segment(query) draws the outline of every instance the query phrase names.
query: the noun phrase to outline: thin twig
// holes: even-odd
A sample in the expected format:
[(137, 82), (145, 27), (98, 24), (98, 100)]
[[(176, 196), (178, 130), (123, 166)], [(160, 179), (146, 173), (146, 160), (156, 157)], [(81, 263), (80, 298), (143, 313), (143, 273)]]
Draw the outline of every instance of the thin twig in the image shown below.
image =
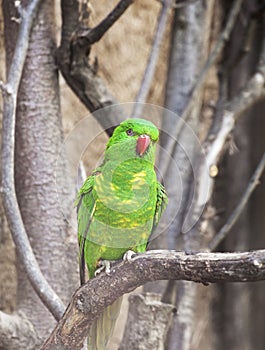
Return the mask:
[[(172, 136), (169, 140), (167, 147), (167, 152), (172, 155), (174, 152), (175, 147), (177, 143), (178, 137), (182, 130), (184, 123), (182, 122), (187, 120), (191, 112), (195, 98), (198, 93), (202, 87), (208, 74), (209, 70), (212, 66), (217, 60), (225, 45), (231, 33), (233, 28), (242, 4), (243, 0), (235, 0), (229, 14), (226, 25), (206, 62), (205, 63), (197, 79), (195, 84), (190, 93), (190, 96), (182, 113), (180, 117), (180, 122), (176, 124), (176, 128), (172, 134)], [(171, 157), (167, 157), (162, 163), (160, 169), (161, 178), (165, 178), (166, 173), (169, 167), (171, 161)]]
[(259, 183), (259, 180), (264, 170), (265, 166), (265, 152), (259, 164), (250, 180), (248, 185), (238, 204), (235, 209), (230, 216), (225, 224), (219, 231), (209, 244), (208, 248), (209, 248), (210, 251), (214, 250), (220, 243), (228, 234), (240, 216), (246, 205), (251, 195)]
[(100, 22), (97, 26), (92, 29), (88, 29), (87, 33), (86, 35), (82, 35), (82, 38), (85, 38), (88, 45), (91, 45), (100, 40), (103, 36), (110, 28), (121, 16), (132, 3), (135, 0), (121, 0), (115, 7), (108, 15), (105, 19)]
[(159, 55), (160, 48), (164, 35), (171, 7), (172, 7), (172, 0), (165, 0), (162, 4), (162, 8), (158, 17), (156, 29), (151, 51), (149, 57), (148, 61), (142, 81), (140, 87), (139, 91), (136, 98), (136, 104), (133, 111), (132, 116), (135, 117), (139, 117), (142, 112), (143, 107), (142, 103), (145, 103), (152, 83)]
[[(92, 29), (83, 28), (80, 22), (79, 9), (79, 4), (78, 0), (68, 1), (70, 0), (61, 0), (62, 23), (61, 34), (61, 43), (56, 53), (57, 64), (64, 78), (69, 86), (80, 100), (86, 107), (92, 113), (98, 110), (103, 112), (92, 114), (98, 121), (109, 136), (113, 133), (113, 125), (117, 125), (124, 119), (121, 107), (109, 91), (101, 78), (96, 73), (94, 67), (89, 64), (90, 44), (87, 42), (86, 35), (88, 36), (88, 40), (93, 41), (95, 31), (102, 25), (105, 31), (107, 27), (105, 23), (109, 23), (107, 18), (113, 22), (113, 16), (109, 15), (102, 23)], [(116, 106), (111, 109), (103, 109), (110, 106)], [(117, 13), (121, 15), (120, 9)], [(116, 12), (116, 21), (118, 17)], [(103, 33), (103, 29), (101, 29), (101, 34)], [(115, 12), (115, 8), (111, 13)]]
[(65, 308), (60, 299), (50, 286), (41, 271), (33, 252), (23, 223), (16, 196), (14, 180), (14, 165), (15, 143), (15, 128), (17, 99), (18, 91), (29, 43), (29, 39), (32, 26), (37, 14), (41, 0), (32, 0), (24, 11), (21, 12), (21, 21), (17, 41), (6, 84), (2, 84), (3, 102), (4, 102), (3, 111), (2, 140), (2, 184), (3, 204), (11, 232), (21, 261), (27, 273), (27, 275), (34, 289), (42, 301), (56, 319), (60, 318)]
[(265, 250), (261, 250), (241, 253), (208, 253), (188, 254), (181, 252), (162, 250), (154, 250), (142, 254), (138, 254), (128, 262), (120, 262), (115, 265), (109, 275), (105, 274), (101, 274), (87, 283), (76, 291), (65, 313), (60, 321), (57, 325), (50, 337), (42, 347), (42, 350), (59, 350), (82, 349), (83, 342), (88, 333), (91, 324), (105, 308), (125, 293), (129, 292), (146, 282), (164, 279), (187, 280), (206, 284), (217, 282), (245, 282), (265, 280)]

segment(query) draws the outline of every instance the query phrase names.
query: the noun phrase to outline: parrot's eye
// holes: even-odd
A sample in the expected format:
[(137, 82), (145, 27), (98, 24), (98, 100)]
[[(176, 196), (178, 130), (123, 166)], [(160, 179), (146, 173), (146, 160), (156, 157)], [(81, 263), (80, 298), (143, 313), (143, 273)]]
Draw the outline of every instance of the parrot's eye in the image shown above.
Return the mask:
[(128, 136), (134, 136), (134, 133), (132, 129), (128, 129), (126, 132)]

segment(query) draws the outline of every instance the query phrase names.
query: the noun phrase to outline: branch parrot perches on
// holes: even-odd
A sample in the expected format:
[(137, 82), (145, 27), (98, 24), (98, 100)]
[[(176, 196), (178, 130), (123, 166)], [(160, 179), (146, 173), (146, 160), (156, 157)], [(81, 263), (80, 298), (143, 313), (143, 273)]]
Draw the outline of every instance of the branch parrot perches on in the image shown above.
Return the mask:
[[(85, 283), (85, 263), (87, 266), (90, 279), (94, 277), (96, 271), (104, 262), (122, 259), (125, 253), (129, 250), (136, 252), (144, 252), (153, 229), (157, 224), (167, 203), (167, 196), (164, 188), (157, 180), (154, 168), (155, 158), (155, 145), (158, 141), (159, 133), (154, 124), (144, 119), (128, 119), (121, 123), (115, 130), (106, 147), (105, 155), (102, 165), (95, 170), (87, 179), (80, 190), (76, 203), (78, 216), (78, 235), (80, 250), (80, 275), (81, 283)], [(88, 349), (99, 350), (105, 349), (109, 338), (113, 330), (116, 319), (119, 313), (121, 299), (119, 299), (106, 309), (92, 326), (88, 338)]]

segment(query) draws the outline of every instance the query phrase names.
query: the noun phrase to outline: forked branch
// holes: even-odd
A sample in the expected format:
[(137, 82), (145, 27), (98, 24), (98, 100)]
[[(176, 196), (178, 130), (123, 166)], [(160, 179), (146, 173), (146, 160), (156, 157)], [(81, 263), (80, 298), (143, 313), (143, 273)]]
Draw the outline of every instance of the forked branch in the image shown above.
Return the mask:
[[(57, 60), (58, 66), (67, 83), (80, 100), (88, 109), (91, 113), (92, 112), (118, 103), (109, 91), (101, 78), (97, 74), (95, 67), (89, 63), (89, 58), (91, 47), (96, 41), (100, 40), (106, 32), (120, 17), (131, 4), (134, 0), (121, 0), (115, 7), (106, 17), (103, 21), (93, 28), (82, 28), (79, 16), (79, 4), (78, 0), (74, 0), (70, 2), (67, 0), (61, 0), (63, 18), (62, 19), (62, 39), (61, 44), (57, 52)], [(109, 127), (111, 121), (112, 126), (117, 125), (122, 121), (121, 114), (121, 107), (116, 105), (113, 112), (110, 108), (108, 116), (98, 113), (94, 116), (110, 136), (114, 129)]]

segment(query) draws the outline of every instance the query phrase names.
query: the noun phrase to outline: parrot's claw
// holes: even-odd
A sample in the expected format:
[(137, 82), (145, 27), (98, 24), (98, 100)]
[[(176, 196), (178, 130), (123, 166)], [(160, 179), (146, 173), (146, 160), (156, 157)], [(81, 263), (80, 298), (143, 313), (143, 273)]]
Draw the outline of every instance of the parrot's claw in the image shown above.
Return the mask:
[(133, 251), (132, 250), (128, 250), (123, 256), (123, 260), (126, 261), (131, 261), (132, 257), (137, 254)]
[(108, 260), (100, 260), (99, 262), (100, 266), (95, 272), (95, 276), (99, 275), (102, 271), (105, 271), (106, 274), (109, 275), (111, 270), (110, 267), (111, 267), (110, 265), (110, 261)]

